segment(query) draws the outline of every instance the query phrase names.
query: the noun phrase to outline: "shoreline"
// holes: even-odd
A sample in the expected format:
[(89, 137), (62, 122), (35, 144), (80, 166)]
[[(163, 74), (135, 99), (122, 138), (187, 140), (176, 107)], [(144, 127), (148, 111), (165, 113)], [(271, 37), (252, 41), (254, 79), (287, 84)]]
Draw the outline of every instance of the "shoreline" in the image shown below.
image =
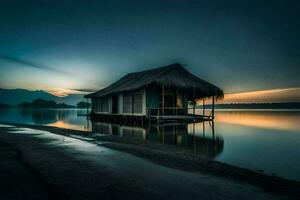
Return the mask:
[(247, 169), (234, 166), (217, 161), (209, 161), (197, 156), (181, 152), (174, 152), (172, 148), (168, 149), (160, 145), (156, 145), (151, 142), (146, 141), (142, 142), (131, 138), (122, 138), (110, 136), (105, 136), (95, 139), (92, 138), (93, 133), (82, 131), (53, 127), (49, 126), (6, 123), (2, 124), (12, 125), (18, 127), (42, 130), (61, 135), (82, 140), (116, 150), (128, 153), (147, 160), (156, 164), (176, 169), (192, 172), (204, 173), (213, 175), (239, 182), (243, 182), (266, 189), (268, 191), (274, 193), (282, 194), (299, 195), (300, 193), (300, 181), (290, 180), (276, 176), (272, 176)]
[(228, 178), (239, 181), (247, 182), (256, 185), (258, 185), (268, 190), (275, 192), (284, 192), (288, 191), (298, 193), (296, 190), (300, 189), (300, 181), (286, 179), (281, 177), (268, 175), (251, 170), (231, 165), (217, 161), (209, 161), (200, 158), (194, 155), (183, 153), (175, 153), (170, 151), (165, 152), (166, 148), (160, 148), (161, 145), (157, 145), (147, 141), (142, 143), (138, 140), (131, 138), (123, 138), (108, 136), (104, 136), (97, 140), (92, 140), (88, 136), (94, 134), (89, 132), (53, 127), (49, 126), (6, 123), (6, 124), (15, 126), (48, 131), (53, 133), (91, 142), (110, 148), (132, 154), (139, 157), (144, 158), (155, 163), (173, 168), (196, 172), (203, 172)]

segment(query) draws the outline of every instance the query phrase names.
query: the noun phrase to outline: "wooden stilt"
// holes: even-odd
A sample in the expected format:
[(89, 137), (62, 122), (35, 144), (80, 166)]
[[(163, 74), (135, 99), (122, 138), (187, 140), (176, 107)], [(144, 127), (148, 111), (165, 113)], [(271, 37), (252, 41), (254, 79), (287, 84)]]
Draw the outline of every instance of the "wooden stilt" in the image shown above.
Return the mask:
[(195, 121), (193, 124), (193, 141), (194, 145), (193, 143), (194, 149), (194, 153), (196, 153), (196, 141), (195, 128)]
[(86, 98), (86, 113), (88, 116), (88, 98)]
[(162, 114), (164, 117), (164, 112), (165, 102), (164, 101), (165, 96), (164, 92), (165, 94), (164, 88), (164, 84), (162, 87)]
[(203, 116), (205, 116), (205, 99), (203, 99)]
[(193, 86), (193, 115), (195, 115), (195, 103), (196, 105), (195, 96), (195, 89)]
[(150, 114), (151, 110), (149, 108), (148, 110), (148, 126), (150, 127), (151, 120), (150, 122), (151, 119), (150, 118), (151, 112)]
[(215, 97), (213, 95), (212, 104), (212, 119), (214, 119), (214, 107), (215, 101)]
[(141, 118), (141, 124), (143, 128), (144, 126), (144, 121), (142, 116)]
[(164, 135), (164, 127), (162, 127), (162, 142), (164, 145), (164, 138), (165, 140)]
[(193, 115), (195, 115), (195, 109), (196, 101), (194, 99), (193, 104)]
[(212, 131), (212, 135), (214, 141), (215, 139), (215, 134), (214, 125), (214, 121), (212, 121), (212, 127), (211, 125)]
[(205, 137), (205, 121), (203, 121), (203, 137)]

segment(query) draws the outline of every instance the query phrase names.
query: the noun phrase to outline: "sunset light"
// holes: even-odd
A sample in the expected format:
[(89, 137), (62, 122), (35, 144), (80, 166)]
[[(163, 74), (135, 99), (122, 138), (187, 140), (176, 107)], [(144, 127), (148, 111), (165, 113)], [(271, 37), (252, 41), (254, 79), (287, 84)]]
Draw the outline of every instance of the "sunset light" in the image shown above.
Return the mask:
[(298, 88), (291, 88), (277, 89), (263, 90), (246, 92), (225, 94), (225, 96), (223, 100), (219, 101), (219, 103), (252, 103), (283, 102), (299, 102), (300, 100), (300, 88), (296, 87)]
[(78, 200), (139, 200), (250, 200), (299, 199), (300, 195), (300, 0), (72, 0), (0, 0), (0, 200), (44, 200), (55, 199)]

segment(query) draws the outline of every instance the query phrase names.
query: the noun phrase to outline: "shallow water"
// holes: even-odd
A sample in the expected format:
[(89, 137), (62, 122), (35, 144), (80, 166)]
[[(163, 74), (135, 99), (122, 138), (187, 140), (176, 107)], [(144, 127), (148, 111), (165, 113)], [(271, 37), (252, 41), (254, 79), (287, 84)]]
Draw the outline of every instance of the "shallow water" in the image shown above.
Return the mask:
[[(7, 133), (16, 135), (9, 140), (15, 145), (17, 144), (19, 150), (27, 155), (23, 158), (30, 168), (38, 171), (44, 182), (51, 185), (55, 188), (54, 193), (58, 190), (64, 196), (75, 199), (79, 196), (83, 196), (87, 199), (92, 199), (96, 196), (100, 196), (106, 199), (123, 199), (124, 193), (127, 199), (232, 199), (279, 199), (280, 197), (267, 193), (263, 189), (245, 183), (237, 182), (215, 176), (187, 171), (169, 168), (123, 152), (110, 149), (97, 144), (45, 131), (25, 128), (1, 126), (5, 128)], [(31, 144), (29, 148), (27, 144)], [(41, 151), (41, 144), (43, 151)]]
[(81, 116), (87, 110), (69, 109), (35, 110), (22, 110), (14, 108), (0, 110), (0, 122), (9, 122), (29, 124), (47, 125), (52, 126), (79, 130), (92, 131), (95, 138), (104, 134), (116, 135), (118, 137), (131, 137), (142, 140), (150, 140), (154, 142), (166, 144), (170, 146), (177, 147), (178, 151), (193, 153), (209, 159), (213, 159), (246, 168), (262, 171), (268, 174), (280, 176), (292, 179), (300, 180), (300, 111), (279, 111), (273, 110), (247, 111), (243, 110), (235, 111), (220, 111), (216, 112), (216, 120), (212, 123), (183, 124), (160, 126), (152, 126), (148, 129), (125, 126), (117, 126), (105, 123), (91, 123), (85, 116)]
[(225, 143), (223, 152), (215, 159), (228, 163), (239, 166), (256, 170), (264, 170), (266, 174), (271, 174), (285, 177), (291, 179), (295, 179), (300, 180), (300, 155), (300, 112), (292, 112), (270, 111), (266, 112), (260, 111), (250, 112), (219, 112), (216, 119), (215, 131), (223, 136)]

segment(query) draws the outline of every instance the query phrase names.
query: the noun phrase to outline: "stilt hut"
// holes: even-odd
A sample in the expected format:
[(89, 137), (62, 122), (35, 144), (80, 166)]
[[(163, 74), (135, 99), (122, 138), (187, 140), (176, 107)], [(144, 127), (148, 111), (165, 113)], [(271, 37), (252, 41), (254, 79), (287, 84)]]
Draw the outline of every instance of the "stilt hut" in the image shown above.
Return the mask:
[(209, 115), (205, 115), (205, 112), (196, 112), (196, 101), (202, 99), (211, 98), (213, 106), (216, 99), (223, 97), (223, 92), (220, 88), (197, 77), (189, 72), (179, 63), (175, 63), (167, 66), (144, 71), (127, 74), (119, 80), (107, 87), (96, 92), (86, 95), (85, 98), (90, 98), (92, 103), (92, 116), (104, 120), (112, 122), (116, 122), (139, 121), (144, 122), (144, 120), (166, 121), (177, 120), (195, 120), (199, 119), (206, 120), (212, 120), (214, 117), (214, 105)]

